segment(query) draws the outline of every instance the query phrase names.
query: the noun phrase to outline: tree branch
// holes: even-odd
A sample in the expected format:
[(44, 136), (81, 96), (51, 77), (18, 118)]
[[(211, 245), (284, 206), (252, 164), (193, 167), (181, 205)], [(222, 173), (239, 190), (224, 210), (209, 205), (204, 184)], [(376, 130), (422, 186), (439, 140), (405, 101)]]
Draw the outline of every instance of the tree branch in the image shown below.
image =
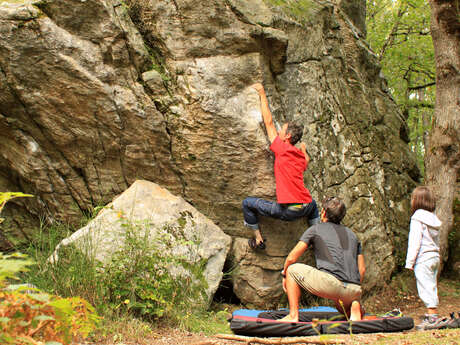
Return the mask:
[(431, 35), (431, 33), (430, 31), (426, 32), (422, 31), (413, 31), (407, 30), (409, 31), (401, 32), (396, 32), (389, 34), (392, 36), (404, 36), (415, 35), (426, 36)]
[(296, 337), (265, 338), (253, 337), (235, 335), (225, 334), (218, 334), (214, 336), (221, 339), (234, 340), (244, 342), (248, 345), (257, 343), (262, 344), (267, 344), (271, 345), (280, 344), (296, 344), (300, 343), (313, 344), (319, 344), (317, 345), (326, 344), (345, 344), (344, 340), (330, 339), (325, 339), (318, 336)]
[(434, 104), (427, 101), (417, 101), (411, 100), (404, 106), (407, 108), (427, 108), (434, 109)]
[(398, 10), (397, 18), (387, 39), (382, 47), (380, 52), (378, 56), (379, 56), (379, 61), (381, 61), (386, 51), (387, 47), (392, 45), (394, 39), (394, 35), (393, 34), (398, 31), (399, 26), (403, 16), (406, 12), (408, 8), (402, 5), (401, 6)]
[(436, 82), (432, 82), (430, 83), (429, 83), (422, 85), (412, 87), (408, 87), (408, 90), (417, 90), (424, 89), (428, 87), (436, 85)]

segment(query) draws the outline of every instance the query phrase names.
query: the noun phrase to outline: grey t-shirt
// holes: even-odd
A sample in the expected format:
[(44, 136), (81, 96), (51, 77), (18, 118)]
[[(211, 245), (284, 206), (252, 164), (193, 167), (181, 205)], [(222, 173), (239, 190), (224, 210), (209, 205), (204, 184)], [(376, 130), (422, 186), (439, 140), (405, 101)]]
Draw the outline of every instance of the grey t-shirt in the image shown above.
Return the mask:
[(360, 285), (360, 276), (357, 263), (357, 256), (362, 253), (361, 244), (354, 233), (348, 228), (342, 225), (329, 222), (315, 225), (307, 229), (301, 237), (300, 240), (313, 247), (316, 260), (317, 269), (331, 274), (341, 281)]

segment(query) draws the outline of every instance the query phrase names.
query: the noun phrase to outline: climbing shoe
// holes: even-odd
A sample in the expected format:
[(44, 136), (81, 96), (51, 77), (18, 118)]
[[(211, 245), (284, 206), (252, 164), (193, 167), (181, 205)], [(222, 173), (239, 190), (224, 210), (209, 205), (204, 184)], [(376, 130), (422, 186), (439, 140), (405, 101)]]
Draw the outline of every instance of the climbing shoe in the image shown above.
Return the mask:
[(251, 249), (256, 250), (264, 250), (266, 248), (265, 243), (265, 241), (261, 242), (257, 244), (257, 240), (253, 238), (252, 238), (248, 240), (248, 244)]

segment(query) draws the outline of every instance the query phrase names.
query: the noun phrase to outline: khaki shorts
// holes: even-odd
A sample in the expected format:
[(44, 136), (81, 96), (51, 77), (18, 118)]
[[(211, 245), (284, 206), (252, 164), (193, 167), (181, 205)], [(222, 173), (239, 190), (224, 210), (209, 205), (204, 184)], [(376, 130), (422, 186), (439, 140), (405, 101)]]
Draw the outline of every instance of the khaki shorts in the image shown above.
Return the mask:
[(336, 305), (340, 305), (341, 300), (347, 311), (353, 301), (360, 301), (361, 293), (361, 286), (356, 284), (346, 283), (342, 282), (332, 275), (328, 273), (319, 270), (313, 267), (303, 264), (297, 263), (289, 266), (287, 272), (297, 283), (301, 287), (314, 295), (324, 298), (330, 299), (335, 301)]

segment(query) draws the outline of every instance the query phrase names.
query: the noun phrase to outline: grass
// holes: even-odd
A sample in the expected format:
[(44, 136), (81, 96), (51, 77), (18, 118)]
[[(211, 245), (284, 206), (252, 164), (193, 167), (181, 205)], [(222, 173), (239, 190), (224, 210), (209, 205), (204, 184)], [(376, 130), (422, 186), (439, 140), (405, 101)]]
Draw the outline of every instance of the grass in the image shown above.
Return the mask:
[[(233, 310), (245, 307), (214, 302), (208, 310), (203, 311), (175, 306), (174, 318), (168, 316), (157, 319), (142, 319), (130, 310), (106, 307), (98, 310), (103, 316), (103, 320), (98, 328), (88, 340), (100, 344), (113, 344), (118, 343), (148, 345), (155, 344), (157, 339), (164, 336), (171, 337), (176, 344), (185, 344), (190, 339), (184, 338), (184, 334), (198, 340), (218, 334), (231, 334), (228, 320)], [(97, 300), (98, 296), (105, 296), (102, 292), (98, 294), (97, 290), (103, 287), (98, 279), (96, 266), (92, 267), (83, 256), (71, 248), (62, 261), (63, 265), (56, 267), (52, 270), (47, 267), (46, 260), (59, 242), (73, 232), (72, 228), (59, 224), (49, 227), (42, 227), (27, 252), (38, 263), (29, 274), (26, 280), (45, 290), (64, 296), (78, 295), (87, 299), (94, 305), (106, 304), (104, 300)], [(460, 329), (444, 330), (382, 334), (369, 334), (337, 335), (337, 339), (343, 339), (346, 344), (386, 344), (390, 345), (427, 344), (459, 344)], [(395, 276), (386, 291), (389, 295), (385, 295), (380, 292), (365, 301), (366, 308), (374, 304), (374, 308), (367, 308), (368, 311), (378, 312), (387, 311), (404, 303), (415, 306), (416, 302), (412, 297), (416, 298), (415, 282), (412, 272), (405, 272)], [(456, 308), (460, 310), (457, 300), (460, 295), (460, 281), (442, 279), (439, 284), (439, 294), (442, 302), (451, 304), (447, 309)], [(325, 305), (324, 301), (308, 300), (308, 306), (316, 304)], [(83, 226), (94, 214), (83, 221)], [(375, 303), (380, 299), (380, 307)]]
[(281, 9), (282, 12), (289, 17), (301, 23), (305, 24), (309, 22), (314, 19), (317, 13), (322, 7), (314, 2), (313, 0), (264, 0), (269, 5)]
[(440, 297), (446, 297), (450, 296), (459, 298), (460, 296), (460, 291), (453, 291), (451, 292), (441, 291), (439, 294)]
[(227, 318), (231, 315), (227, 310), (227, 306), (222, 304), (215, 304), (211, 306), (211, 311), (195, 314), (190, 313), (183, 315), (179, 323), (175, 320), (171, 320), (165, 319), (159, 322), (154, 323), (126, 314), (108, 316), (104, 318), (101, 324), (98, 328), (87, 340), (98, 344), (114, 344), (121, 343), (130, 344), (149, 345), (154, 344), (159, 337), (166, 335), (173, 337), (177, 337), (178, 341), (188, 332), (202, 336), (210, 336), (221, 333), (228, 334), (231, 332)]
[(78, 296), (85, 299), (93, 305), (97, 307), (99, 313), (102, 311), (100, 307), (103, 294), (103, 287), (97, 271), (97, 266), (95, 262), (89, 259), (78, 250), (71, 246), (65, 247), (59, 252), (60, 257), (59, 264), (54, 265), (49, 263), (48, 259), (53, 252), (58, 243), (72, 233), (75, 229), (63, 224), (55, 224), (49, 227), (41, 226), (36, 236), (29, 246), (24, 252), (30, 256), (36, 263), (22, 278), (29, 283), (31, 283), (43, 290), (64, 297)]
[(107, 317), (103, 319), (101, 324), (98, 328), (87, 340), (98, 344), (111, 343), (115, 344), (117, 343), (124, 342), (142, 344), (147, 344), (153, 338), (157, 337), (158, 335), (155, 331), (155, 327), (150, 323), (134, 317), (130, 315), (122, 315), (118, 317), (108, 318)]
[[(442, 297), (449, 297), (460, 298), (460, 282), (457, 278), (457, 280), (441, 280), (439, 284), (439, 296)], [(460, 310), (460, 305), (459, 308)]]
[(210, 335), (221, 333), (231, 333), (228, 320), (227, 320), (230, 315), (226, 310), (222, 310), (218, 311), (212, 311), (206, 312), (199, 314), (191, 314), (184, 317), (182, 321), (183, 323), (182, 329), (186, 329), (194, 333), (202, 333), (209, 336)]
[[(111, 262), (102, 269), (101, 263), (87, 256), (79, 249), (72, 245), (61, 247), (57, 263), (53, 264), (47, 261), (59, 242), (73, 233), (76, 229), (60, 224), (41, 227), (28, 248), (22, 248), (37, 264), (21, 277), (23, 281), (30, 283), (45, 291), (64, 297), (79, 296), (89, 301), (103, 318), (102, 323), (91, 337), (99, 343), (112, 342), (131, 342), (140, 343), (140, 339), (155, 339), (155, 330), (173, 327), (178, 330), (205, 334), (226, 333), (230, 332), (227, 320), (229, 314), (223, 305), (206, 310), (201, 304), (207, 284), (202, 277), (203, 262), (187, 263), (180, 257), (169, 257), (162, 247), (157, 247), (158, 243), (169, 240), (159, 235), (150, 241), (144, 237), (141, 225), (122, 219), (121, 225), (126, 231), (125, 248), (120, 248), (118, 254), (114, 254)], [(196, 279), (174, 279), (165, 273), (166, 266), (171, 264), (182, 265), (183, 269), (188, 269)], [(179, 233), (186, 224), (186, 219), (179, 218), (176, 224), (162, 230), (178, 236), (178, 244), (183, 236)], [(184, 245), (200, 245), (189, 240)], [(83, 219), (82, 226), (89, 220)]]

